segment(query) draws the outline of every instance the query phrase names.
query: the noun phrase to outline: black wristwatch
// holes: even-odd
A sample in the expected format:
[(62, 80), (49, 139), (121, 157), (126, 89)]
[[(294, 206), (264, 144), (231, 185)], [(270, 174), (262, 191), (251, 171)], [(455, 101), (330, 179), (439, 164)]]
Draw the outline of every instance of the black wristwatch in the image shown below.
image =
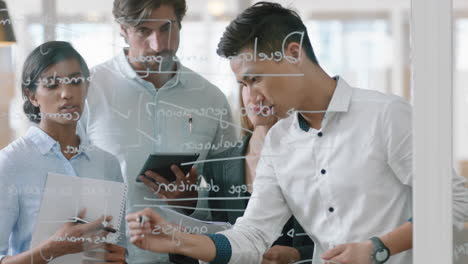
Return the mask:
[(373, 237), (370, 239), (373, 245), (373, 251), (371, 257), (374, 260), (375, 264), (382, 264), (386, 262), (390, 257), (390, 251), (378, 237)]

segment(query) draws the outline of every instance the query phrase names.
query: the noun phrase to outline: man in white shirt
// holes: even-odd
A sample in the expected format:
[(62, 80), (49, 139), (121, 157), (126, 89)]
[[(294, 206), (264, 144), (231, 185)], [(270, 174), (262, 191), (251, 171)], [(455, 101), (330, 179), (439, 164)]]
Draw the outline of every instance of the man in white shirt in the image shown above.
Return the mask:
[[(204, 160), (207, 155), (219, 152), (237, 140), (232, 124), (230, 107), (223, 93), (203, 77), (182, 65), (176, 55), (178, 47), (182, 19), (187, 9), (185, 0), (114, 0), (113, 15), (121, 28), (121, 34), (130, 46), (108, 61), (92, 69), (86, 112), (81, 120), (82, 128), (94, 144), (116, 156), (119, 160), (124, 177), (129, 186), (128, 207), (129, 212), (140, 210), (142, 205), (158, 204), (143, 198), (153, 198), (171, 199), (170, 205), (177, 209), (183, 209), (194, 217), (202, 219), (210, 219), (206, 201), (196, 201), (197, 195), (203, 197), (207, 195), (206, 190), (189, 187), (199, 184), (199, 177), (194, 169), (186, 176), (178, 172), (179, 180), (187, 188), (160, 188), (169, 184), (167, 180), (154, 173), (148, 172), (146, 176), (155, 180), (156, 184), (145, 178), (139, 177), (145, 184), (135, 182), (148, 154), (156, 152), (200, 152), (199, 160)], [(129, 250), (129, 263), (168, 263), (167, 255), (148, 253), (133, 246)], [(196, 198), (189, 201), (172, 201), (180, 198)], [(192, 212), (195, 208), (204, 208)]]
[[(399, 97), (350, 87), (341, 77), (332, 78), (318, 65), (305, 27), (297, 13), (278, 4), (260, 2), (246, 10), (229, 25), (218, 47), (218, 54), (231, 59), (231, 67), (243, 89), (249, 89), (251, 103), (261, 107), (269, 107), (269, 112), (284, 118), (270, 129), (265, 141), (261, 160), (258, 165), (252, 195), (243, 217), (238, 219), (233, 229), (212, 235), (193, 235), (180, 232), (152, 232), (166, 227), (167, 221), (149, 209), (128, 215), (131, 242), (140, 247), (153, 251), (178, 253), (214, 263), (260, 263), (263, 254), (277, 237), (287, 219), (293, 214), (316, 245), (313, 263), (320, 263), (319, 259), (344, 264), (364, 264), (377, 263), (412, 264), (412, 220), (408, 221), (412, 214), (412, 107)], [(453, 202), (455, 227), (461, 228), (468, 215), (468, 192), (464, 185), (465, 179), (453, 173)], [(137, 221), (138, 215), (146, 215), (152, 220), (143, 228)]]

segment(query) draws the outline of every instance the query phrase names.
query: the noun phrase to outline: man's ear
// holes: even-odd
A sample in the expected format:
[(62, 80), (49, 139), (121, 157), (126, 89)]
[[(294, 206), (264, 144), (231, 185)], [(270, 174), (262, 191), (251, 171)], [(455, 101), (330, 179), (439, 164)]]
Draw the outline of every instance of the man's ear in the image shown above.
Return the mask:
[(296, 42), (290, 42), (286, 47), (284, 54), (285, 59), (290, 63), (296, 64), (299, 63), (299, 64), (302, 63), (304, 54), (303, 55), (303, 50), (300, 44)]
[(40, 106), (36, 98), (35, 93), (31, 92), (28, 88), (28, 90), (26, 90), (26, 95), (29, 100), (33, 106), (34, 105), (36, 107), (40, 107)]

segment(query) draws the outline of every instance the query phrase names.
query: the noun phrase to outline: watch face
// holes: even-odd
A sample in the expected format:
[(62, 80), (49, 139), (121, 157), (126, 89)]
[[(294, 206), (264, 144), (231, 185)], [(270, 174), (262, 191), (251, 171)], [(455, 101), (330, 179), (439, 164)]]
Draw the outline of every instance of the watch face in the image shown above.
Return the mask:
[(388, 257), (389, 254), (388, 254), (387, 250), (383, 249), (383, 250), (378, 251), (375, 256), (375, 259), (380, 262), (385, 261)]

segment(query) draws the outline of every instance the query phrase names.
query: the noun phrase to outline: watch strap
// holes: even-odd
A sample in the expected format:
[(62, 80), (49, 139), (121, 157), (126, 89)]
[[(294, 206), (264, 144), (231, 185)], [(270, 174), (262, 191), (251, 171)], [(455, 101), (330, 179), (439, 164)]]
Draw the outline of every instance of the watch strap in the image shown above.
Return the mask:
[[(376, 264), (382, 264), (386, 262), (389, 258), (390, 256), (390, 252), (389, 248), (385, 246), (385, 245), (381, 240), (380, 238), (376, 237), (375, 237), (370, 238), (370, 239), (373, 245), (372, 259), (373, 259)], [(387, 254), (386, 258), (382, 260), (376, 258), (376, 255), (382, 252), (386, 252)]]

